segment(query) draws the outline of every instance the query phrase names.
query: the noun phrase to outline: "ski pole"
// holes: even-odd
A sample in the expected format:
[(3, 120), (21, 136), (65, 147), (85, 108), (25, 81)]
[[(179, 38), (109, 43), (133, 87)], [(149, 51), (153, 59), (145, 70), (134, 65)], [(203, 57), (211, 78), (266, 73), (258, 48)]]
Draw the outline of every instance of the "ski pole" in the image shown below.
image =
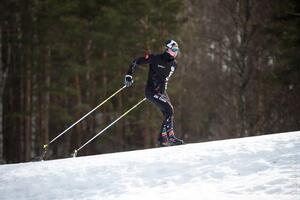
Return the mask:
[(47, 144), (43, 145), (44, 151), (41, 157), (41, 161), (43, 159), (46, 154), (48, 146), (60, 137), (65, 133), (72, 128), (77, 124), (80, 122), (89, 115), (101, 106), (113, 97), (120, 92), (125, 88), (126, 88), (125, 84), (123, 87), (118, 90), (106, 99), (103, 101), (97, 106), (74, 123), (58, 135), (54, 138)]
[(131, 108), (124, 113), (114, 121), (105, 128), (102, 130), (97, 134), (93, 137), (80, 147), (79, 148), (74, 150), (73, 157), (76, 157), (78, 152), (79, 151), (83, 148), (93, 140), (109, 128), (118, 121), (126, 115), (131, 111), (141, 104), (143, 102), (147, 99), (145, 98), (144, 98)]

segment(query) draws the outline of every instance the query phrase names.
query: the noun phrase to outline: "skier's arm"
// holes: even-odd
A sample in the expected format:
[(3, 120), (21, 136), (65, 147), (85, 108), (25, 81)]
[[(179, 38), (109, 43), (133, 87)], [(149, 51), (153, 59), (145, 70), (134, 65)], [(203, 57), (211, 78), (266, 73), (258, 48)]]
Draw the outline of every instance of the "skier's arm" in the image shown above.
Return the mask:
[(132, 76), (136, 69), (139, 65), (148, 64), (150, 63), (153, 57), (153, 55), (151, 54), (147, 54), (143, 57), (139, 57), (133, 60), (129, 67), (127, 74), (127, 75), (131, 75)]
[(127, 74), (125, 76), (124, 84), (128, 87), (132, 85), (133, 83), (133, 76), (132, 76), (138, 66), (143, 64), (147, 64), (151, 63), (151, 61), (153, 57), (153, 55), (151, 54), (147, 54), (143, 57), (139, 57), (133, 60), (134, 61), (130, 64)]

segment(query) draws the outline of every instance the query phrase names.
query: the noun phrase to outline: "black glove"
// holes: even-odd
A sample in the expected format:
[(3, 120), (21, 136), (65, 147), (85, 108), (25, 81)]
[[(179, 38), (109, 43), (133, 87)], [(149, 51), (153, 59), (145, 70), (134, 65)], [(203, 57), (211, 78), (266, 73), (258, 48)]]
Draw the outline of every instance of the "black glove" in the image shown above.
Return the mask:
[(133, 82), (133, 77), (130, 75), (125, 75), (124, 83), (126, 87), (129, 87), (133, 84), (134, 80)]

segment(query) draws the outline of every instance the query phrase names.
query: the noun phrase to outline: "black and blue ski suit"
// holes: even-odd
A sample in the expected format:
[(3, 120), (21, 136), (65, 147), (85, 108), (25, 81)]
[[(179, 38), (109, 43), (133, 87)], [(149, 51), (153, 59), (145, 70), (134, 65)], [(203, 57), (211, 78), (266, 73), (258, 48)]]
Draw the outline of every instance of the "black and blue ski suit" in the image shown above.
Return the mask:
[(147, 85), (145, 89), (145, 95), (147, 99), (158, 107), (164, 115), (164, 119), (161, 128), (161, 132), (165, 131), (168, 133), (173, 131), (173, 126), (174, 120), (173, 118), (174, 110), (167, 93), (167, 88), (169, 79), (176, 70), (176, 60), (166, 52), (160, 54), (147, 54), (143, 57), (139, 57), (133, 60), (128, 70), (127, 74), (132, 76), (133, 73), (139, 65), (149, 64), (149, 69)]

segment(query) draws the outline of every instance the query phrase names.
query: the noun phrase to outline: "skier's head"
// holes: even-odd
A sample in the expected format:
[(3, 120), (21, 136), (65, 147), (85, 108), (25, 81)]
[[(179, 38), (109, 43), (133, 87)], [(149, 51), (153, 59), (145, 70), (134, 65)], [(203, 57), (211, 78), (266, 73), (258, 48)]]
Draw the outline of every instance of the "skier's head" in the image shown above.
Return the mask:
[(177, 56), (179, 52), (179, 48), (177, 42), (173, 40), (167, 40), (165, 44), (166, 50), (167, 53), (171, 56), (175, 58)]

